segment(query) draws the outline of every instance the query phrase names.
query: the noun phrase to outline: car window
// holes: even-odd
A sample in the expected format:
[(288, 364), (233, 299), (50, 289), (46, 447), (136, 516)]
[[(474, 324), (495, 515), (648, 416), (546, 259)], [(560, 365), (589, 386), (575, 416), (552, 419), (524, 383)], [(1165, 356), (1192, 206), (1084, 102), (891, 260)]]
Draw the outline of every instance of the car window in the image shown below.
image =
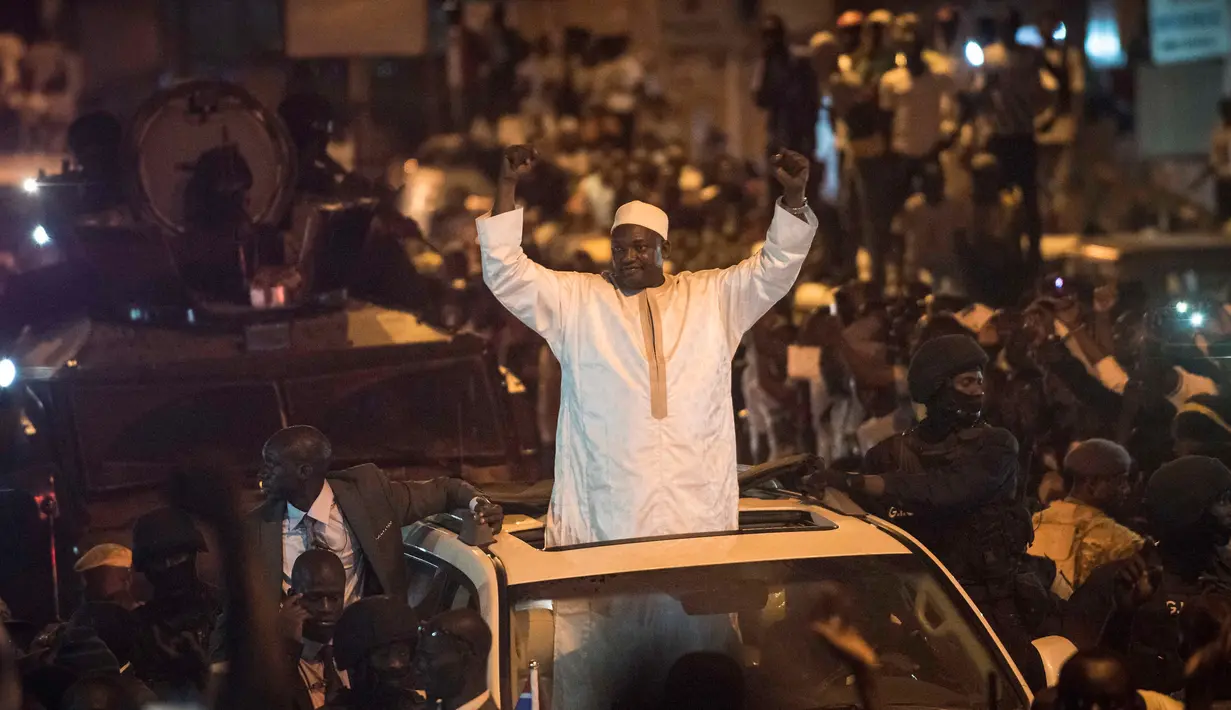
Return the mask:
[(803, 710), (856, 706), (859, 702), (849, 671), (809, 629), (821, 583), (838, 581), (849, 589), (856, 623), (883, 660), (881, 691), (885, 705), (924, 709), (987, 710), (989, 674), (995, 676), (1003, 697), (997, 706), (1005, 710), (1026, 707), (1026, 700), (997, 647), (949, 581), (913, 555), (891, 555), (766, 562), (648, 571), (516, 586), (510, 589), (513, 687), (522, 687), (532, 662), (538, 663), (540, 686), (550, 698), (552, 686), (568, 688), (567, 696), (552, 697), (552, 710), (612, 707), (612, 698), (639, 707), (657, 707), (669, 667), (686, 653), (721, 652), (737, 660), (744, 669), (748, 708)]
[(477, 592), (472, 581), (454, 566), (425, 551), (416, 549), (407, 553), (405, 557), (409, 579), (407, 603), (419, 614), (420, 618), (425, 619), (447, 610), (467, 607), (480, 612)]

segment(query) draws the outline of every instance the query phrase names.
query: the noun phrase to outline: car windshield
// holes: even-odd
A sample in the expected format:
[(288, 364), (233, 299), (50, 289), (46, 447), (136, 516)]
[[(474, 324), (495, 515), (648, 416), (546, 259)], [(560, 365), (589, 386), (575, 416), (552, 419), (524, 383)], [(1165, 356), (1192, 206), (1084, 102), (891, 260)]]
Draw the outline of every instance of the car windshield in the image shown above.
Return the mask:
[(859, 707), (860, 701), (851, 673), (808, 627), (823, 583), (838, 582), (852, 593), (854, 621), (881, 657), (881, 703), (894, 707), (988, 710), (991, 679), (999, 689), (999, 710), (1025, 708), (1025, 697), (984, 628), (973, 626), (974, 614), (947, 581), (918, 559), (908, 555), (812, 559), (723, 565), (629, 573), (514, 586), (511, 590), (512, 666), (515, 694), (525, 687), (532, 662), (539, 668), (539, 686), (554, 710), (658, 707), (670, 665), (687, 653), (716, 650), (738, 661), (744, 670), (745, 707), (803, 710)]

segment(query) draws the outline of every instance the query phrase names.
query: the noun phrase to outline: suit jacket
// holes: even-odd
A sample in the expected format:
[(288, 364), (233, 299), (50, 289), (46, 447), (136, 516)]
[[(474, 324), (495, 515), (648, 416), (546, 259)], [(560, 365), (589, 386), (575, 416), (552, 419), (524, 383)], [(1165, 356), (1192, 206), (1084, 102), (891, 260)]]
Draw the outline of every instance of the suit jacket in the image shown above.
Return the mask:
[[(374, 464), (363, 464), (346, 470), (328, 473), (327, 479), (334, 493), (336, 502), (363, 552), (366, 566), (365, 594), (379, 593), (405, 599), (409, 585), (403, 554), (401, 529), (431, 515), (466, 508), (479, 491), (460, 479), (443, 477), (424, 481), (393, 481)], [(286, 515), (286, 502), (270, 500), (255, 509), (245, 521), (250, 537), (257, 545), (256, 563), (261, 574), (261, 595), (256, 604), (273, 614), (282, 600), (283, 555), (282, 525)], [(223, 661), (225, 622), (221, 619), (210, 648), (213, 661)]]

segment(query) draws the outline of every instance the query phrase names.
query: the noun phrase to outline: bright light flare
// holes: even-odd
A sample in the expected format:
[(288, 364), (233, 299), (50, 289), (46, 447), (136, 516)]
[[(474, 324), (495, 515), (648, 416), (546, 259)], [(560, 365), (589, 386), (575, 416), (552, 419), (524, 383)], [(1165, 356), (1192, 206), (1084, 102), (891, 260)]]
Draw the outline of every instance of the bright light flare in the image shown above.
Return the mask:
[(1053, 41), (1062, 42), (1067, 39), (1067, 27), (1062, 21), (1053, 32)]
[(46, 230), (42, 225), (36, 226), (31, 235), (32, 239), (36, 245), (40, 247), (45, 246), (51, 242), (50, 236)]
[(1205, 323), (1205, 315), (1201, 313), (1193, 313), (1188, 320), (1193, 328), (1201, 328)]
[(33, 178), (25, 178), (22, 183), (22, 190), (28, 194), (36, 194), (39, 190), (38, 182)]
[(1189, 304), (1185, 301), (1181, 301), (1176, 303), (1175, 308), (1178, 313), (1182, 315), (1187, 314), (1190, 308)]
[(0, 388), (8, 388), (15, 382), (17, 374), (17, 369), (15, 363), (10, 358), (5, 358), (0, 361)]
[(966, 43), (964, 50), (964, 54), (967, 61), (971, 66), (980, 67), (984, 64), (984, 52), (977, 42), (971, 40)]

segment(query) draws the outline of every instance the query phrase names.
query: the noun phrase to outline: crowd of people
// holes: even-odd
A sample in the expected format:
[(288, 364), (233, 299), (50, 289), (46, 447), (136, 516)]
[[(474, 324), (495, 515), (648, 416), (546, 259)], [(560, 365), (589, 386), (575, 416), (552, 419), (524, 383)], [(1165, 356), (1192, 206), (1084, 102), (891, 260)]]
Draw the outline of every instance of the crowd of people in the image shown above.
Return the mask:
[[(832, 31), (818, 33), (806, 49), (791, 47), (783, 21), (773, 16), (764, 23), (762, 56), (755, 70), (753, 100), (765, 112), (770, 156), (785, 148), (810, 156), (816, 155), (819, 116), (827, 116), (836, 138), (837, 158), (831, 165), (814, 164), (808, 193), (824, 223), (826, 259), (817, 259), (811, 278), (839, 282), (858, 276), (857, 255), (862, 248), (870, 259), (870, 280), (894, 290), (919, 277), (950, 290), (994, 289), (999, 275), (1039, 268), (1044, 221), (1066, 220), (1072, 152), (1086, 74), (1078, 52), (1061, 38), (1059, 19), (1048, 16), (1040, 26), (1044, 47), (1019, 45), (1020, 17), (980, 22), (983, 63), (974, 68), (963, 54), (960, 11), (947, 7), (930, 24), (911, 14), (845, 12)], [(546, 255), (565, 265), (573, 255), (569, 240), (550, 236), (601, 233), (610, 227), (614, 206), (638, 198), (665, 208), (680, 238), (671, 263), (679, 271), (725, 266), (745, 256), (768, 221), (767, 204), (778, 193), (762, 167), (730, 156), (723, 133), (715, 129), (702, 146), (686, 146), (687, 136), (647, 62), (631, 51), (626, 37), (592, 38), (581, 32), (570, 35), (562, 54), (545, 38), (517, 67), (520, 111), (507, 113), (487, 141), (495, 152), (500, 144), (533, 142), (545, 158), (523, 190), (537, 242), (565, 250)], [(842, 189), (835, 205), (820, 202), (818, 189), (827, 170), (837, 174)], [(964, 283), (974, 271), (985, 283)], [(484, 160), (493, 177), (495, 160)], [(1017, 243), (1027, 236), (1024, 253)]]
[[(1044, 272), (1040, 242), (1046, 221), (1062, 213), (1085, 72), (1052, 18), (1040, 24), (1043, 48), (1020, 45), (1018, 17), (978, 24), (981, 67), (966, 62), (958, 12), (947, 7), (929, 24), (912, 15), (846, 13), (802, 55), (790, 47), (782, 21), (767, 19), (753, 97), (766, 114), (771, 147), (764, 167), (734, 158), (717, 132), (692, 156), (648, 65), (620, 41), (570, 34), (559, 54), (549, 41), (526, 43), (495, 17), (485, 73), (499, 89), (483, 107), (454, 106), (459, 125), (490, 118), (491, 134), (432, 141), (421, 162), (474, 166), (495, 198), (480, 219), (467, 191), (447, 192), (423, 242), (441, 248), (443, 282), (462, 295), (446, 326), (488, 335), (501, 363), (539, 392), (539, 430), (556, 478), (546, 531), (548, 546), (732, 530), (738, 525), (736, 466), (813, 453), (807, 493), (846, 496), (912, 533), (946, 566), (987, 619), (1038, 695), (1039, 707), (1128, 707), (1180, 698), (1197, 710), (1231, 696), (1224, 677), (1231, 648), (1231, 400), (1224, 344), (1231, 341), (1231, 306), (1199, 299), (1159, 302), (1156, 295)], [(24, 706), (58, 710), (122, 710), (149, 702), (214, 702), (216, 707), (411, 708), (429, 701), (448, 708), (495, 708), (485, 677), (492, 632), (473, 608), (421, 621), (405, 602), (409, 584), (398, 529), (437, 512), (466, 508), (497, 531), (504, 513), (459, 479), (394, 482), (372, 465), (332, 472), (330, 442), (309, 426), (274, 434), (262, 451), (264, 504), (240, 523), (223, 492), (172, 495), (178, 506), (149, 512), (132, 529), (132, 548), (103, 544), (79, 558), (86, 598), (70, 621), (41, 630), (7, 622), (18, 659), (5, 658), (0, 684), (20, 675)], [(818, 606), (812, 631), (851, 668), (865, 710), (876, 710), (878, 652), (863, 640), (851, 591), (834, 587)], [(671, 670), (666, 707), (742, 707), (739, 663), (718, 654), (689, 654)], [(337, 190), (339, 169), (324, 158), (328, 108), (306, 99), (282, 107), (301, 154), (301, 190)], [(1049, 691), (1033, 639), (1062, 634), (1080, 649)], [(189, 512), (215, 534), (228, 584), (216, 589), (198, 578), (197, 558), (207, 543)], [(816, 117), (823, 106), (833, 123), (841, 160), (831, 167), (816, 163)], [(826, 168), (837, 170), (842, 189), (836, 206), (821, 200), (819, 185)], [(838, 286), (806, 310), (799, 280)]]

